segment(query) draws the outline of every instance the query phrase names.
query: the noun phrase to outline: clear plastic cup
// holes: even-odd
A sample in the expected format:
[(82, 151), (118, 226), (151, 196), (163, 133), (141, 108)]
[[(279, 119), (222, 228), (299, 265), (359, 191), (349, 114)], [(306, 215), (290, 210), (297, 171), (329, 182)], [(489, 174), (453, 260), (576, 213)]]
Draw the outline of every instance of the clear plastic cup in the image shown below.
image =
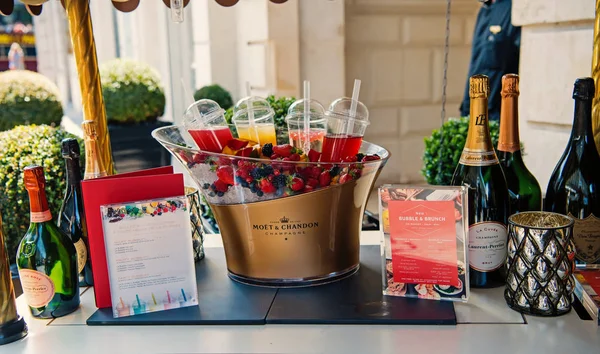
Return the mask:
[(266, 100), (262, 98), (253, 96), (244, 98), (237, 102), (234, 108), (234, 114), (232, 120), (236, 128), (239, 139), (248, 140), (263, 145), (270, 143), (277, 146), (276, 134), (274, 122), (274, 117), (275, 113)]
[(133, 302), (131, 307), (134, 315), (142, 314), (147, 312), (147, 306), (146, 302), (142, 301), (140, 301), (139, 305), (138, 303), (137, 301)]
[(116, 312), (117, 316), (116, 317), (130, 316), (131, 315), (130, 306), (121, 302), (118, 302), (116, 308)]
[(220, 153), (226, 145), (233, 137), (227, 123), (224, 115), (225, 111), (214, 101), (207, 99), (196, 101), (196, 102), (189, 106), (184, 114), (183, 125), (187, 131), (201, 150), (216, 153)]
[[(369, 124), (369, 113), (367, 108), (363, 103), (347, 98), (341, 98), (334, 101), (325, 113), (327, 120), (327, 132), (323, 144), (323, 149), (321, 159), (322, 162), (339, 162), (343, 160), (347, 157), (355, 156), (359, 151), (366, 128)], [(350, 111), (354, 101), (356, 109), (353, 115)]]
[(165, 296), (163, 299), (164, 309), (170, 309), (179, 308), (180, 306), (180, 302), (177, 296), (172, 295), (169, 297), (170, 296)]
[[(290, 144), (297, 148), (304, 149), (307, 138), (305, 128), (304, 103), (305, 99), (295, 101), (289, 108), (286, 120)], [(310, 149), (320, 152), (322, 151), (323, 141), (326, 134), (326, 126), (325, 109), (317, 100), (309, 100), (309, 121), (308, 140), (310, 143)]]

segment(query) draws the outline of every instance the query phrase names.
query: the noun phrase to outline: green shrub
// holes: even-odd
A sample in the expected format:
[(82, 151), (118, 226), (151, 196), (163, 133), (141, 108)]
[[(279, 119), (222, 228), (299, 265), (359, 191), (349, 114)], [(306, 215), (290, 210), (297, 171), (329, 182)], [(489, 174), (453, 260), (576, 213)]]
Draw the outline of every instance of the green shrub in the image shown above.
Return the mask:
[[(423, 157), (423, 166), (422, 173), (428, 183), (432, 185), (450, 185), (455, 170), (458, 163), (465, 144), (468, 130), (469, 120), (468, 116), (457, 119), (451, 118), (442, 125), (443, 137), (439, 129), (433, 130), (432, 135), (425, 138), (425, 151)], [(497, 148), (499, 129), (499, 125), (497, 121), (490, 121), (489, 124), (492, 141), (495, 149)]]
[(8, 130), (18, 125), (37, 124), (59, 125), (63, 116), (63, 110), (58, 89), (54, 83), (44, 76), (38, 73), (26, 70), (11, 70), (0, 73), (0, 131)]
[(165, 95), (158, 72), (147, 64), (129, 59), (115, 59), (101, 64), (100, 69), (102, 88), (106, 109), (107, 120), (109, 124), (132, 124), (155, 120), (164, 114), (165, 104)]
[[(66, 186), (65, 175), (65, 164), (61, 154), (61, 141), (65, 138), (74, 138), (76, 137), (59, 128), (55, 128), (47, 125), (18, 126), (8, 131), (0, 132), (0, 209), (4, 226), (6, 247), (12, 263), (15, 257), (17, 246), (24, 235), (29, 225), (29, 198), (23, 184), (23, 169), (28, 166), (36, 164), (44, 167), (46, 182), (46, 193), (51, 211), (56, 219), (63, 197)], [(82, 140), (78, 139), (80, 141), (82, 165), (84, 157), (84, 146)]]
[(226, 110), (233, 107), (233, 101), (230, 93), (224, 88), (217, 84), (212, 84), (214, 85), (205, 86), (201, 88), (194, 93), (194, 100), (208, 99), (212, 100), (219, 104), (222, 109)]

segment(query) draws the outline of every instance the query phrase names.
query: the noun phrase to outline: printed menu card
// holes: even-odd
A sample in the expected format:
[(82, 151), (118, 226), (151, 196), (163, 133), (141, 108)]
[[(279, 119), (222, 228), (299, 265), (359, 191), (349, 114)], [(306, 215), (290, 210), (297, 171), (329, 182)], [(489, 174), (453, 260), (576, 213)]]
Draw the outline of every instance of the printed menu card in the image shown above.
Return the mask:
[(381, 226), (383, 236), (382, 253), (385, 258), (382, 262), (383, 268), (383, 291), (384, 295), (414, 297), (437, 300), (466, 301), (469, 293), (466, 243), (466, 207), (463, 203), (466, 199), (466, 187), (428, 187), (384, 185), (379, 189)]
[(115, 318), (183, 307), (198, 305), (197, 286), (192, 248), (188, 199), (184, 196), (135, 202), (111, 204), (101, 206), (101, 211), (107, 259), (113, 315)]

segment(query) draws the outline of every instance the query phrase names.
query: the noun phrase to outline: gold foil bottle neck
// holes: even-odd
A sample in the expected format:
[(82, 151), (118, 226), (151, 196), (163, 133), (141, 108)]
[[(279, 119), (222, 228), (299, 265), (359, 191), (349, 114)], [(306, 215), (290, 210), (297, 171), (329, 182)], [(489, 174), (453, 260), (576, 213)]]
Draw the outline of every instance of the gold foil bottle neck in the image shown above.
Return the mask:
[(519, 76), (516, 74), (507, 74), (502, 77), (502, 88), (501, 93), (502, 97), (509, 96), (518, 96), (520, 92), (519, 91)]
[(89, 120), (87, 120), (82, 123), (82, 126), (84, 133), (85, 140), (86, 139), (96, 140), (98, 136), (97, 131), (97, 125), (95, 121)]
[(488, 76), (479, 74), (478, 75), (474, 75), (470, 77), (469, 84), (469, 94), (470, 98), (487, 98), (490, 91), (489, 80)]

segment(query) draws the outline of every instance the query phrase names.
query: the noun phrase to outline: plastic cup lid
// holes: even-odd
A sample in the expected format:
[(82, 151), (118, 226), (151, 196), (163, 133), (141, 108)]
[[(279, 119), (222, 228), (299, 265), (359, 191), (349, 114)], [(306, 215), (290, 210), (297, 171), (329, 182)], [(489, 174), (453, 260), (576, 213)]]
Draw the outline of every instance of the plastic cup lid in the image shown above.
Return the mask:
[[(300, 99), (291, 104), (289, 108), (285, 119), (286, 121), (303, 122), (304, 120), (304, 105), (305, 99)], [(315, 100), (309, 98), (309, 105), (310, 115), (309, 113), (311, 123), (319, 122), (325, 119), (325, 110), (322, 104)]]
[(339, 119), (350, 120), (356, 123), (365, 125), (369, 125), (369, 113), (367, 108), (361, 101), (356, 101), (356, 110), (354, 115), (351, 114), (351, 108), (353, 101), (351, 98), (340, 98), (332, 102), (325, 114), (329, 117)]
[(203, 99), (195, 102), (189, 106), (185, 113), (185, 117), (191, 122), (193, 122), (197, 119), (200, 119), (200, 123), (203, 125), (210, 123), (216, 119), (222, 116), (226, 112), (215, 101), (208, 99)]
[(249, 121), (249, 114), (250, 110), (253, 113), (255, 122), (260, 122), (272, 117), (276, 114), (266, 99), (259, 97), (253, 96), (251, 97), (246, 97), (239, 100), (234, 107), (233, 111), (234, 113), (232, 119), (233, 123), (240, 122), (245, 122)]

